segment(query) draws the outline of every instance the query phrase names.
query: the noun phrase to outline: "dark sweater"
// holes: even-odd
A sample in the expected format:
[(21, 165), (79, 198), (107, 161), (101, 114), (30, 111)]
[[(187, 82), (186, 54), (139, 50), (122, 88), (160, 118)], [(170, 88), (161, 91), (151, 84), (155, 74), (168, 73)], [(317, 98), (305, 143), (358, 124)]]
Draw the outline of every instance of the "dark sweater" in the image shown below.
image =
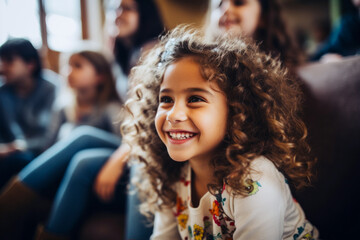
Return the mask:
[(5, 84), (0, 87), (0, 143), (8, 143), (18, 139), (25, 140), (27, 144), (27, 148), (31, 151), (38, 152), (42, 150), (46, 144), (44, 137), (50, 123), (52, 108), (55, 98), (56, 92), (56, 88), (54, 84), (42, 78), (38, 78), (36, 81), (36, 85), (31, 94), (26, 97), (19, 97), (15, 92), (13, 85)]

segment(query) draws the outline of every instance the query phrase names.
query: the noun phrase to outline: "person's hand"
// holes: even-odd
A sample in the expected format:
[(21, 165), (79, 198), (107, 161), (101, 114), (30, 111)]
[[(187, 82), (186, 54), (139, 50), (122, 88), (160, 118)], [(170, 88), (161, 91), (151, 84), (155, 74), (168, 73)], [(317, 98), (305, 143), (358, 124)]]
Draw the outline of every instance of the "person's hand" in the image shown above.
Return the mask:
[(0, 144), (0, 158), (4, 158), (8, 156), (12, 153), (16, 151), (16, 150), (13, 146), (12, 144)]
[(0, 144), (0, 158), (4, 158), (15, 152), (20, 151), (25, 151), (26, 149), (26, 143), (25, 141), (20, 139), (17, 139), (12, 142), (8, 143)]
[(95, 191), (100, 198), (105, 201), (110, 201), (113, 197), (116, 185), (123, 172), (123, 168), (119, 167), (113, 166), (115, 164), (107, 164), (111, 162), (107, 162), (99, 172), (95, 181)]
[(123, 144), (115, 151), (102, 168), (98, 174), (95, 181), (94, 185), (94, 189), (97, 194), (102, 200), (106, 201), (110, 201), (113, 197), (116, 185), (123, 173), (124, 167), (128, 159), (130, 148), (127, 144)]

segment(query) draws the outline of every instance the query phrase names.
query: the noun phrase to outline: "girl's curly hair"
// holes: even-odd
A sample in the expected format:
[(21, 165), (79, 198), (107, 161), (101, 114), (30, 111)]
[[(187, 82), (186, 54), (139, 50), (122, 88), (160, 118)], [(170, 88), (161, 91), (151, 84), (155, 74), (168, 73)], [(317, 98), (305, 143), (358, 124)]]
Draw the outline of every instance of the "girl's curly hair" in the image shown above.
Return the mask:
[(176, 28), (161, 39), (157, 46), (132, 70), (130, 77), (132, 84), (131, 96), (125, 105), (132, 115), (124, 123), (122, 127), (125, 140), (133, 146), (132, 157), (140, 160), (144, 165), (143, 171), (139, 173), (141, 180), (139, 186), (141, 194), (146, 201), (143, 205), (145, 211), (152, 212), (163, 205), (172, 206), (176, 203), (175, 183), (180, 179), (181, 168), (186, 164), (173, 161), (169, 156), (165, 146), (157, 135), (154, 121), (159, 101), (159, 91), (165, 70), (171, 64), (185, 57), (192, 57), (199, 65), (204, 79), (216, 82), (222, 91), (226, 94), (228, 105), (228, 112), (227, 133), (219, 149), (219, 153), (210, 160), (215, 172), (214, 182), (208, 185), (209, 191), (213, 193), (221, 189), (224, 183), (230, 186), (235, 194), (239, 194), (244, 196), (248, 193), (246, 177), (251, 171), (250, 166), (251, 161), (261, 155), (270, 159), (285, 176), (296, 186), (301, 187), (308, 183), (312, 175), (311, 170), (313, 163), (313, 159), (309, 157), (309, 147), (305, 141), (307, 133), (306, 127), (299, 117), (301, 94), (297, 81), (288, 77), (286, 69), (282, 67), (280, 62), (259, 51), (258, 47), (249, 40), (222, 36), (212, 40), (206, 39), (202, 33), (187, 26), (181, 26)]

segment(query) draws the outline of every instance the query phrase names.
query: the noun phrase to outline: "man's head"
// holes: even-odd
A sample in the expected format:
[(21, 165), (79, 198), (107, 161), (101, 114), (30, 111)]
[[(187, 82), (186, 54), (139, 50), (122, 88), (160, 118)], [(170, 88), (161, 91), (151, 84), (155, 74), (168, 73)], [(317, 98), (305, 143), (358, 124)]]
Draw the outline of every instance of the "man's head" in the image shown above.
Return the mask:
[(25, 39), (19, 38), (15, 38), (7, 41), (0, 47), (0, 56), (2, 64), (2, 70), (7, 82), (13, 82), (25, 77), (31, 77), (36, 78), (40, 75), (41, 71), (41, 62), (40, 57), (38, 52), (31, 43), (31, 42)]

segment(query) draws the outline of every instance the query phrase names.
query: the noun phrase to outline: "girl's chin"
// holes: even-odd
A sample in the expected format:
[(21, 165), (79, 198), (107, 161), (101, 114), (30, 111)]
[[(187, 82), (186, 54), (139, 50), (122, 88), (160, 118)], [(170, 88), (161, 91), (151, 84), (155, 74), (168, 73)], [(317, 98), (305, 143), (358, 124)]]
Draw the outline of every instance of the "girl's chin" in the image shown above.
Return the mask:
[(184, 162), (188, 160), (188, 158), (186, 158), (183, 156), (181, 156), (177, 154), (171, 154), (169, 153), (170, 158), (174, 161), (179, 162)]

